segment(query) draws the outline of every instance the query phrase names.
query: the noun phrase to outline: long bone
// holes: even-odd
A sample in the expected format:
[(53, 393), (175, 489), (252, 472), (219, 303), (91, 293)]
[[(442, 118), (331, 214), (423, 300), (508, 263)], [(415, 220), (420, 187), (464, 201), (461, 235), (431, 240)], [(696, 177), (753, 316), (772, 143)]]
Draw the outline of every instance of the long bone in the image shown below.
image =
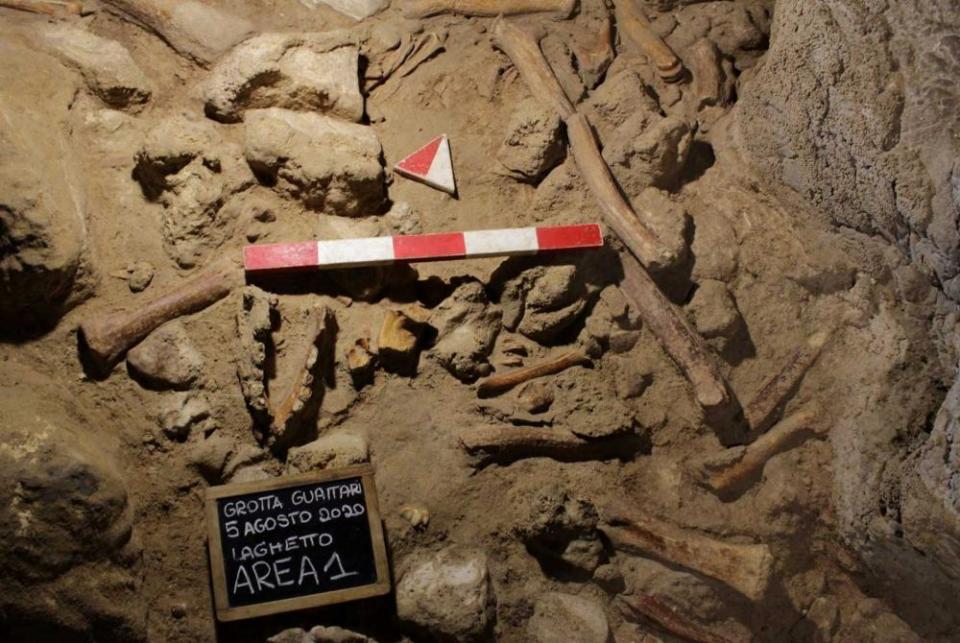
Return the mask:
[(106, 315), (100, 315), (83, 321), (79, 328), (81, 340), (98, 368), (109, 369), (132, 347), (161, 325), (178, 317), (200, 311), (225, 297), (235, 288), (243, 284), (243, 272), (233, 264), (219, 266), (197, 276), (149, 300), (138, 303), (137, 307)]
[(682, 639), (696, 643), (730, 643), (729, 639), (704, 629), (684, 616), (679, 610), (666, 603), (655, 595), (642, 593), (619, 596), (616, 602), (625, 619), (632, 622), (638, 621), (640, 616), (652, 622), (660, 628)]
[(536, 378), (557, 373), (576, 365), (590, 363), (590, 358), (580, 350), (571, 350), (546, 359), (537, 364), (516, 369), (501, 375), (495, 375), (478, 382), (477, 392), (479, 397), (489, 397), (509, 390), (523, 383)]
[(598, 148), (597, 142), (585, 117), (576, 113), (544, 57), (534, 36), (503, 19), (498, 19), (492, 29), (492, 40), (495, 46), (507, 54), (534, 96), (557, 111), (565, 120), (574, 158), (580, 171), (600, 206), (606, 222), (617, 234), (632, 254), (620, 253), (625, 276), (621, 286), (632, 305), (636, 308), (666, 351), (690, 381), (698, 402), (708, 414), (726, 417), (733, 401), (727, 384), (701, 337), (695, 332), (685, 317), (661, 292), (644, 268), (667, 265), (674, 259), (656, 236), (650, 225), (645, 224), (621, 194)]
[(569, 17), (576, 5), (576, 0), (414, 0), (406, 3), (404, 14), (406, 18), (421, 18), (444, 14), (484, 17), (495, 17), (499, 15), (511, 15), (541, 13), (554, 13), (563, 18)]
[(651, 59), (659, 75), (667, 82), (677, 82), (683, 78), (684, 72), (682, 61), (653, 29), (649, 21), (636, 4), (636, 0), (615, 0), (617, 23), (622, 32)]
[(527, 457), (548, 457), (562, 461), (578, 461), (596, 459), (610, 459), (627, 456), (640, 448), (639, 439), (633, 435), (593, 440), (585, 440), (566, 430), (526, 427), (506, 427), (489, 426), (466, 429), (459, 433), (459, 442), (468, 453), (477, 457), (477, 464), (481, 466), (490, 462), (504, 463)]
[[(662, 560), (688, 568), (727, 584), (752, 600), (759, 600), (766, 592), (773, 566), (774, 559), (768, 546), (763, 544), (731, 544), (675, 527), (649, 517), (640, 517), (634, 512), (625, 513), (616, 508), (605, 511), (606, 524), (599, 527), (616, 549), (628, 553), (653, 556)], [(614, 520), (621, 524), (615, 525), (610, 522)]]

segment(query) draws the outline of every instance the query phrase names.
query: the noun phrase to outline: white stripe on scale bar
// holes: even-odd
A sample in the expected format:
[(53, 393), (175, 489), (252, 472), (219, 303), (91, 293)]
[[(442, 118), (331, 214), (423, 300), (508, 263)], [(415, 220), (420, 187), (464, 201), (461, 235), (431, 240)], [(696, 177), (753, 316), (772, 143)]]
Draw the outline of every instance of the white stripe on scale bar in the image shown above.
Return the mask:
[(506, 254), (516, 254), (537, 253), (538, 247), (536, 228), (515, 228), (511, 229), (504, 229), (473, 231), (465, 232), (464, 237), (466, 256), (470, 257), (481, 256), (494, 256)]
[(332, 240), (322, 240), (317, 242), (318, 260), (318, 265), (322, 267), (346, 267), (391, 263), (394, 259), (393, 239), (389, 236), (384, 237), (378, 237)]

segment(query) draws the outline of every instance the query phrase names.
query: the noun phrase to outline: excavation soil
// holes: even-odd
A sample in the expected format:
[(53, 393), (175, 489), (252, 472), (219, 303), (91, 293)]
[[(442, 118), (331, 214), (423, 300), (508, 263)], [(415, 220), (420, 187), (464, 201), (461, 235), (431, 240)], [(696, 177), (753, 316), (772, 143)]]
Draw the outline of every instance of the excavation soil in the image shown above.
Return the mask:
[[(813, 205), (761, 181), (737, 140), (743, 126), (736, 99), (763, 60), (773, 7), (758, 3), (682, 4), (656, 21), (683, 57), (700, 35), (716, 38), (737, 90), (698, 111), (691, 83), (665, 85), (642, 54), (618, 39), (609, 67), (592, 73), (570, 52), (573, 44), (591, 41), (608, 10), (588, 1), (572, 20), (522, 19), (549, 31), (543, 47), (569, 94), (580, 94), (605, 148), (629, 146), (630, 118), (641, 109), (686, 123), (688, 132), (660, 124), (681, 156), (653, 152), (659, 163), (620, 163), (614, 174), (637, 204), (654, 196), (678, 217), (672, 232), (689, 251), (682, 263), (656, 278), (707, 338), (742, 405), (816, 332), (832, 333), (826, 348), (777, 416), (816, 407), (815, 433), (792, 449), (776, 454), (736, 497), (719, 498), (701, 483), (704, 464), (729, 458), (736, 420), (710, 426), (680, 372), (634, 313), (617, 311), (619, 266), (615, 252), (450, 262), (339, 275), (313, 274), (257, 285), (278, 295), (269, 387), (287, 391), (304, 359), (304, 311), (321, 303), (335, 312), (338, 328), (330, 376), (316, 378), (322, 400), (315, 419), (285, 439), (296, 446), (327, 435), (356, 434), (369, 444), (395, 581), (412, 560), (457, 544), (485, 551), (495, 599), (496, 622), (486, 635), (505, 641), (540, 640), (531, 619), (543, 594), (559, 591), (598, 603), (618, 641), (672, 639), (651, 621), (626, 618), (617, 596), (656, 595), (701, 627), (733, 641), (950, 639), (957, 617), (898, 593), (884, 573), (885, 561), (907, 559), (864, 552), (864, 534), (871, 529), (896, 542), (899, 517), (896, 477), (926, 435), (952, 378), (955, 356), (944, 339), (950, 305), (923, 272), (882, 236), (833, 225), (829, 195)], [(147, 133), (172, 114), (207, 122), (222, 145), (243, 145), (245, 124), (207, 120), (197, 88), (212, 72), (174, 51), (158, 36), (104, 10), (76, 21), (83, 29), (123, 44), (155, 88), (140, 110), (116, 111), (100, 103), (73, 75), (62, 121), (84, 197), (84, 254), (70, 300), (43, 325), (7, 323), (8, 341), (0, 345), (0, 417), (70, 434), (69, 449), (118, 489), (121, 535), (88, 552), (30, 535), (30, 511), (21, 511), (19, 536), (45, 573), (24, 572), (3, 597), (0, 625), (25, 640), (47, 631), (73, 640), (260, 641), (292, 626), (340, 625), (386, 641), (430, 636), (430, 626), (398, 620), (393, 598), (219, 626), (212, 607), (203, 507), (204, 488), (233, 478), (210, 451), (244, 452), (258, 475), (284, 475), (289, 444), (267, 448), (240, 389), (237, 363), (247, 357), (250, 339), (237, 334), (241, 291), (180, 321), (182, 334), (199, 355), (173, 384), (146, 380), (124, 361), (105, 376), (89, 366), (78, 348), (77, 327), (84, 319), (138, 306), (223, 256), (238, 258), (244, 244), (397, 233), (396, 203), (406, 203), (424, 232), (602, 221), (602, 215), (562, 145), (538, 143), (520, 177), (497, 159), (514, 116), (529, 107), (530, 91), (488, 37), (491, 20), (454, 17), (407, 21), (398, 6), (358, 23), (327, 8), (277, 1), (225, 3), (220, 7), (249, 20), (258, 32), (353, 30), (371, 66), (395, 38), (439, 34), (444, 48), (402, 77), (395, 75), (366, 93), (365, 121), (380, 139), (386, 169), (439, 133), (449, 135), (458, 190), (455, 197), (387, 172), (388, 214), (338, 218), (283, 191), (259, 174), (234, 192), (215, 224), (165, 239), (166, 204), (147, 196), (134, 170)], [(623, 501), (639, 513), (731, 543), (766, 543), (776, 560), (770, 588), (758, 603), (682, 566), (617, 552), (603, 538), (596, 554), (571, 561), (544, 551), (544, 497), (583, 501), (599, 509)], [(432, 312), (466, 283), (478, 283), (498, 314), (478, 317), (497, 328), (493, 347), (450, 369), (434, 329), (421, 334), (415, 373), (376, 368), (372, 382), (358, 391), (346, 370), (347, 352), (362, 338), (375, 346), (385, 311), (419, 306)], [(624, 441), (619, 457), (564, 462), (544, 456), (484, 463), (464, 451), (457, 434), (470, 427), (507, 425)], [(543, 386), (479, 399), (476, 376), (531, 364), (576, 345), (592, 350), (592, 362), (540, 380)], [(728, 47), (708, 7), (751, 12), (755, 42)], [(30, 33), (47, 19), (0, 8), (0, 23), (17, 47), (32, 47)], [(190, 395), (204, 399), (205, 411), (186, 427), (161, 417), (186, 405)], [(528, 289), (520, 323), (508, 319), (518, 282)], [(155, 273), (145, 288), (132, 276), (135, 262), (150, 263)], [(42, 68), (22, 70), (23, 87), (50, 82)], [(563, 537), (587, 541), (599, 537), (588, 520)], [(428, 513), (429, 523), (413, 525), (405, 505)], [(48, 600), (28, 596), (38, 582)], [(45, 547), (60, 560), (44, 565)]]

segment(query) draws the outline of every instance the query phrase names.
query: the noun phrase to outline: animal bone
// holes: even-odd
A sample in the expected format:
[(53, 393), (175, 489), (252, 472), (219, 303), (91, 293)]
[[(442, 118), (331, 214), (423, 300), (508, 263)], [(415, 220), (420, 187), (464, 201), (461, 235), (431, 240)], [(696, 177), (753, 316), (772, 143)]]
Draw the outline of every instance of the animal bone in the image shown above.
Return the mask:
[(54, 17), (62, 15), (80, 15), (84, 13), (84, 8), (82, 4), (77, 2), (63, 2), (55, 0), (0, 0), (0, 7), (3, 7), (23, 11), (42, 14)]
[(643, 593), (617, 597), (617, 602), (621, 612), (627, 620), (636, 621), (639, 617), (643, 617), (652, 622), (663, 630), (684, 640), (696, 643), (730, 643), (729, 639), (706, 630), (684, 617), (680, 611), (666, 603), (654, 595)]
[(520, 384), (536, 378), (557, 373), (576, 365), (590, 363), (590, 358), (580, 350), (571, 350), (549, 358), (537, 364), (520, 368), (501, 375), (495, 375), (478, 382), (477, 392), (479, 397), (488, 397), (505, 392)]
[(682, 62), (664, 41), (652, 28), (651, 24), (636, 4), (636, 0), (615, 0), (615, 7), (618, 26), (631, 42), (643, 51), (653, 62), (659, 75), (668, 83), (676, 82), (682, 79), (684, 75), (684, 70)]
[(670, 253), (662, 245), (647, 225), (643, 225), (631, 206), (625, 201), (598, 149), (596, 140), (587, 120), (577, 114), (556, 79), (533, 36), (502, 19), (498, 19), (492, 30), (493, 43), (510, 57), (535, 97), (556, 109), (565, 120), (574, 158), (584, 178), (600, 205), (606, 221), (615, 231), (633, 255), (621, 254), (625, 278), (620, 284), (631, 303), (642, 316), (666, 351), (690, 381), (699, 404), (716, 420), (728, 415), (734, 402), (726, 382), (700, 336), (693, 330), (685, 316), (665, 298), (644, 268), (670, 262)]
[(570, 16), (576, 4), (576, 0), (414, 0), (406, 3), (405, 18), (423, 18), (443, 14), (486, 17), (495, 17), (499, 15), (510, 15), (540, 13), (557, 13), (558, 17), (565, 18)]
[(813, 425), (818, 412), (813, 409), (804, 409), (784, 419), (744, 449), (739, 459), (712, 472), (706, 480), (706, 484), (721, 496), (741, 487), (744, 482), (763, 469), (767, 461), (775, 455), (789, 448), (806, 434), (817, 432)]
[(86, 320), (80, 324), (79, 333), (81, 343), (98, 368), (109, 370), (127, 350), (139, 342), (160, 325), (178, 317), (200, 311), (225, 297), (243, 281), (243, 271), (231, 264), (205, 272), (150, 300), (139, 302), (135, 308)]
[(562, 461), (579, 461), (593, 459), (608, 459), (627, 456), (639, 448), (635, 435), (599, 440), (585, 440), (566, 430), (511, 426), (507, 427), (480, 427), (463, 430), (459, 435), (460, 444), (470, 454), (479, 456), (479, 465), (494, 461), (504, 463), (526, 457), (548, 457)]
[(782, 369), (774, 376), (765, 382), (759, 391), (744, 409), (744, 416), (750, 429), (750, 439), (755, 438), (771, 425), (787, 400), (796, 390), (807, 371), (812, 367), (830, 338), (831, 333), (823, 331), (810, 336), (804, 345), (793, 354)]
[(285, 437), (300, 414), (313, 399), (316, 389), (314, 381), (317, 372), (324, 361), (319, 358), (329, 353), (336, 330), (336, 318), (333, 312), (324, 306), (309, 310), (308, 316), (307, 342), (304, 362), (297, 372), (289, 392), (275, 405), (268, 395), (267, 400), (271, 417), (270, 434), (268, 441), (272, 442)]
[[(605, 512), (606, 524), (600, 527), (616, 549), (628, 553), (654, 556), (668, 562), (688, 568), (725, 583), (753, 600), (759, 600), (766, 592), (773, 565), (773, 557), (768, 546), (763, 544), (744, 545), (740, 544), (730, 544), (674, 527), (648, 517), (627, 516), (618, 509), (614, 508)], [(626, 523), (622, 526), (614, 526), (609, 522), (614, 519)]]

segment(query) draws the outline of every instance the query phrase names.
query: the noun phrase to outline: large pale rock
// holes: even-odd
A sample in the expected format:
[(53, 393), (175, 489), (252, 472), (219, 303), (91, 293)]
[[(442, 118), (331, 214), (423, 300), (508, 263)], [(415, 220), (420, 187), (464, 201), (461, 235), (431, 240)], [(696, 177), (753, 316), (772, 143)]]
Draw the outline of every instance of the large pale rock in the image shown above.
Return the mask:
[(496, 614), (494, 593), (489, 574), (486, 554), (479, 550), (457, 546), (451, 546), (435, 554), (419, 556), (412, 560), (396, 586), (397, 614), (401, 621), (422, 635), (436, 641), (478, 641), (489, 635), (495, 622)]
[(79, 284), (77, 279), (86, 242), (85, 203), (78, 170), (66, 131), (65, 120), (79, 86), (78, 79), (51, 57), (33, 50), (14, 46), (0, 41), (0, 163), (0, 322), (6, 331), (23, 329), (24, 323), (37, 319), (47, 321), (57, 318), (76, 298)]
[(477, 282), (467, 282), (459, 287), (432, 311), (430, 323), (438, 330), (437, 339), (430, 354), (459, 380), (471, 381), (488, 374), (493, 369), (486, 359), (492, 351), (501, 327), (501, 310), (491, 305), (481, 284)]
[(305, 445), (291, 448), (288, 452), (287, 459), (287, 473), (305, 473), (310, 471), (336, 468), (363, 463), (369, 461), (369, 449), (367, 441), (362, 435), (343, 432), (338, 432), (325, 435)]
[(133, 175), (140, 183), (146, 197), (163, 205), (162, 230), (165, 249), (180, 267), (188, 268), (198, 264), (226, 239), (229, 227), (233, 222), (221, 213), (231, 196), (255, 184), (254, 176), (243, 159), (239, 146), (223, 142), (213, 126), (208, 122), (181, 115), (174, 115), (161, 120), (147, 135), (137, 155)]
[(187, 388), (201, 375), (204, 364), (203, 358), (193, 345), (181, 323), (174, 321), (160, 327), (127, 353), (126, 359), (128, 365), (146, 385), (157, 388)]
[(300, 200), (309, 208), (345, 216), (361, 216), (379, 213), (383, 208), (385, 196), (384, 175), (381, 159), (382, 149), (375, 131), (369, 127), (341, 121), (318, 114), (274, 108), (247, 111), (245, 154), (250, 165), (261, 180), (274, 185), (280, 191)]
[(209, 65), (234, 46), (254, 33), (254, 26), (246, 20), (197, 0), (103, 0), (107, 8), (128, 18), (145, 28), (155, 33), (180, 54), (203, 65)]
[(551, 592), (540, 597), (534, 607), (534, 614), (528, 622), (527, 631), (531, 639), (537, 643), (553, 643), (557, 641), (576, 641), (580, 643), (608, 643), (610, 636), (610, 628), (602, 605), (594, 599), (555, 592)]
[(139, 595), (141, 551), (133, 530), (133, 512), (123, 478), (110, 455), (110, 439), (90, 440), (89, 436), (103, 429), (87, 418), (54, 402), (60, 391), (56, 385), (31, 373), (16, 373), (17, 385), (0, 387), (0, 487), (0, 612), (4, 615), (1, 630), (6, 641), (67, 640), (96, 640), (99, 632), (110, 632), (110, 641), (144, 641), (146, 637), (146, 608)]
[(318, 3), (328, 6), (333, 9), (356, 20), (362, 20), (375, 14), (386, 8), (389, 4), (389, 0), (307, 0), (315, 4)]
[(497, 159), (506, 174), (521, 181), (532, 183), (536, 183), (552, 169), (562, 162), (565, 154), (565, 145), (561, 135), (560, 118), (558, 114), (532, 97), (521, 102), (516, 108), (507, 126), (505, 138), (497, 153)]
[(364, 102), (359, 85), (359, 50), (346, 33), (337, 31), (323, 34), (305, 33), (267, 33), (255, 37), (237, 47), (214, 67), (202, 90), (207, 116), (223, 122), (236, 122), (242, 120), (247, 109), (276, 107), (302, 111), (316, 111), (358, 122), (363, 118)]
[(79, 71), (90, 90), (108, 105), (118, 108), (137, 108), (149, 100), (153, 92), (153, 85), (132, 58), (128, 50), (118, 42), (97, 36), (70, 23), (59, 22), (38, 29), (38, 40), (66, 65)]

